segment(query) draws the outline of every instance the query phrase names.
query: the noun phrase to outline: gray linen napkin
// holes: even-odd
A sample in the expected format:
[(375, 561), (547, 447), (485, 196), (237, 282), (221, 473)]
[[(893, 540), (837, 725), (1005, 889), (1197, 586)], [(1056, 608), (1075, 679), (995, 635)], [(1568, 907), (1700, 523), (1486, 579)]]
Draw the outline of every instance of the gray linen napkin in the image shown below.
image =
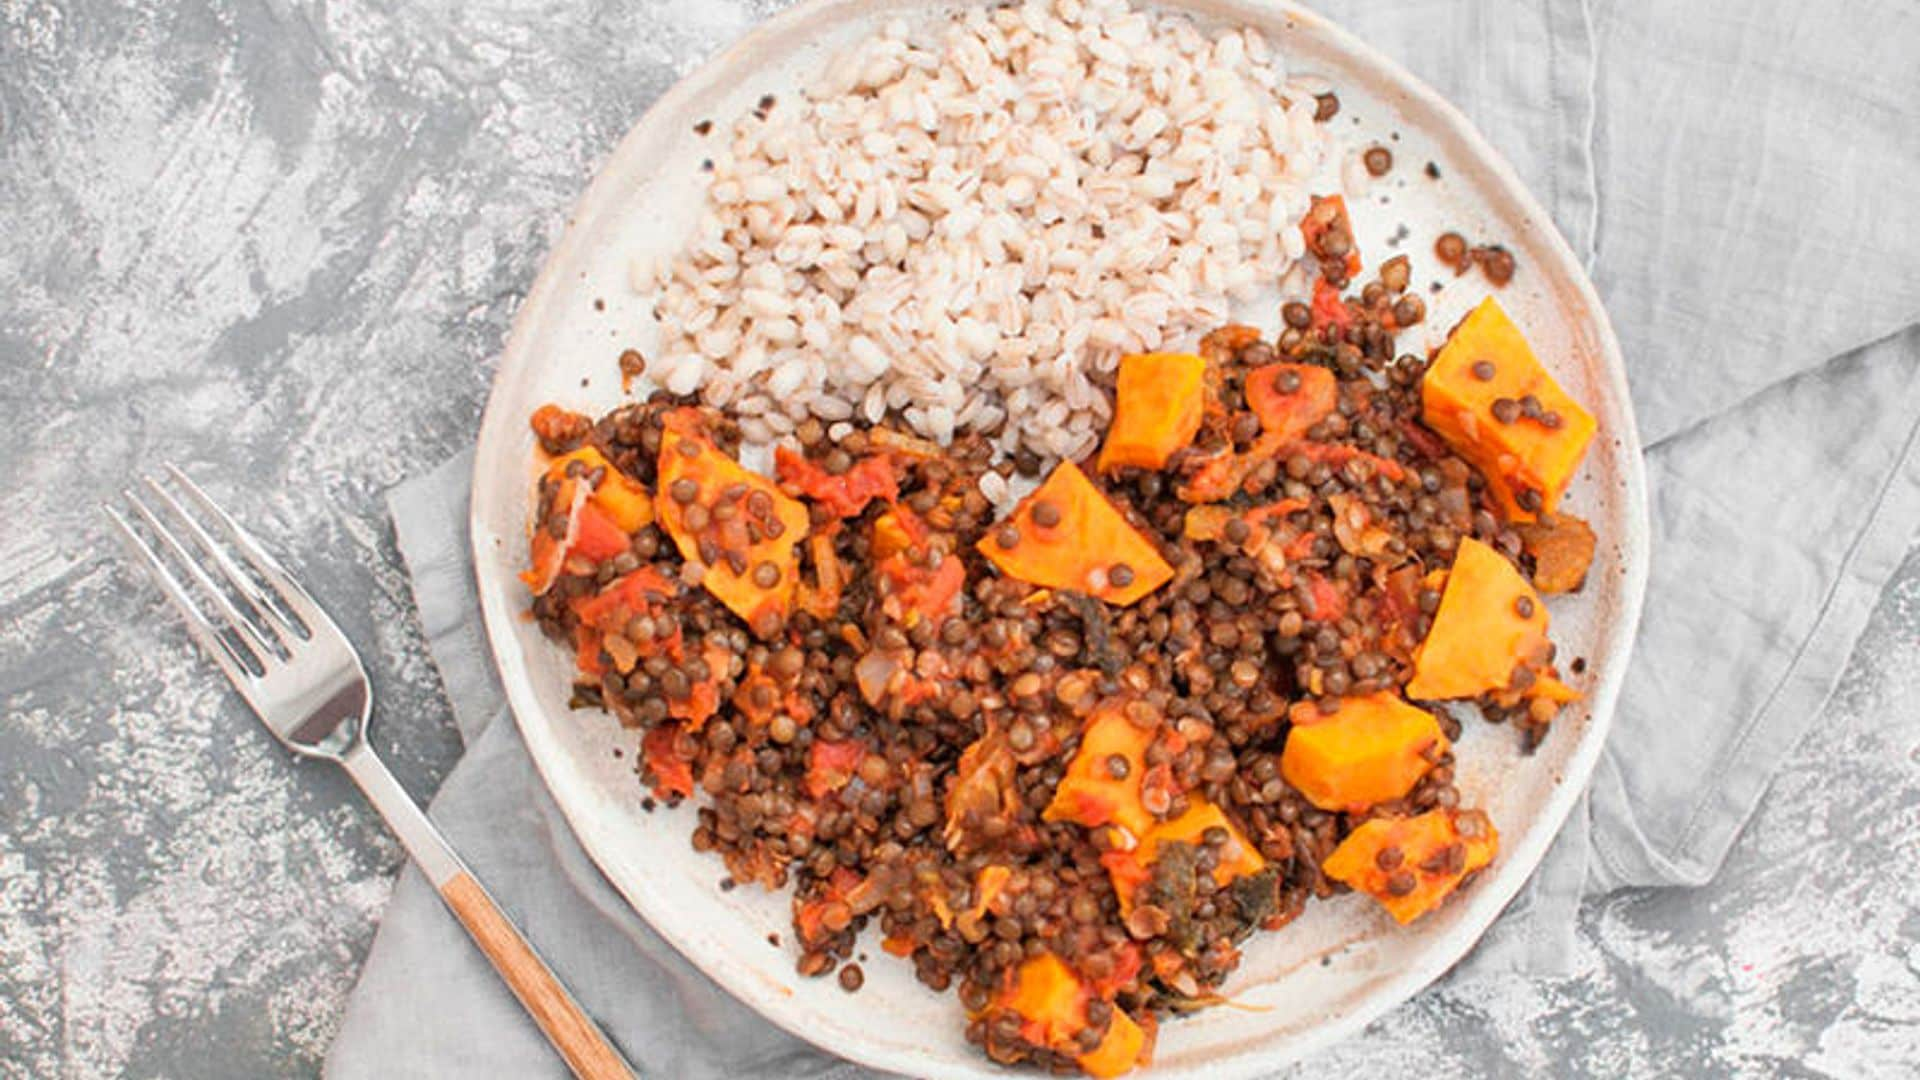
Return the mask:
[[(1889, 2), (1815, 13), (1783, 0), (1729, 6), (1535, 0), (1531, 3), (1357, 2), (1316, 5), (1419, 73), (1468, 113), (1513, 162), (1595, 274), (1625, 347), (1637, 410), (1649, 446), (1655, 561), (1645, 615), (1612, 739), (1589, 794), (1528, 886), (1464, 966), (1470, 971), (1563, 971), (1581, 897), (1626, 885), (1697, 885), (1712, 875), (1780, 762), (1819, 712), (1877, 596), (1920, 524), (1920, 267), (1920, 201), (1909, 194), (1920, 165), (1920, 127), (1904, 117), (1920, 94), (1920, 11)], [(762, 1024), (659, 939), (598, 875), (538, 781), (500, 697), (480, 627), (465, 532), (468, 455), (396, 489), (390, 502), (424, 625), (470, 751), (435, 798), (433, 816), (642, 1071), (655, 1076), (832, 1076), (859, 1072)], [(560, 1065), (415, 872), (399, 883), (327, 1065), (337, 1077), (558, 1074)]]

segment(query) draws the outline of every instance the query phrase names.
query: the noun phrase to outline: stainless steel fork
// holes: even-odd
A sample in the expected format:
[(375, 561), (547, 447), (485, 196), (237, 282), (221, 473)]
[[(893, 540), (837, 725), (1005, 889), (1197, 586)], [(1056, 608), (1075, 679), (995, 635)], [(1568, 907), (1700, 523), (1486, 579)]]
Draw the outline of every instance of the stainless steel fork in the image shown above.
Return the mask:
[(304, 589), (257, 542), (182, 473), (170, 465), (164, 469), (171, 486), (147, 477), (140, 489), (122, 492), (141, 528), (111, 506), (102, 507), (133, 554), (184, 617), (190, 631), (272, 733), (296, 754), (340, 764), (354, 779), (578, 1078), (631, 1078), (626, 1061), (562, 985), (373, 751), (365, 738), (372, 710), (369, 680), (358, 655), (344, 634)]

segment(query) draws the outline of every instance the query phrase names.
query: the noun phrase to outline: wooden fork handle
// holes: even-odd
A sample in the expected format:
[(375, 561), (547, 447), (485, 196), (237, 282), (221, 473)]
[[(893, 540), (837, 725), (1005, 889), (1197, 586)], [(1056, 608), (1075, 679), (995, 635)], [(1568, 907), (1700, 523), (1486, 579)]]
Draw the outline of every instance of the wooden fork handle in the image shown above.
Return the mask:
[(537, 952), (474, 877), (435, 826), (370, 749), (362, 742), (344, 755), (341, 762), (392, 828), (405, 848), (553, 1046), (579, 1080), (632, 1080), (634, 1074), (624, 1058), (572, 997)]
[(469, 872), (462, 870), (439, 886), (440, 895), (577, 1077), (587, 1080), (628, 1080), (632, 1075), (621, 1056), (560, 983), (557, 978)]

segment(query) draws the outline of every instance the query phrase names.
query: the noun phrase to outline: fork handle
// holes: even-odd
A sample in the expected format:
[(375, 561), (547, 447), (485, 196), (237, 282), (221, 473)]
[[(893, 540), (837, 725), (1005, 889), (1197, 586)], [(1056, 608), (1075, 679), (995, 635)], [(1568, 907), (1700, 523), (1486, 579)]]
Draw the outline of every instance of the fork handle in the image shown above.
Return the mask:
[(433, 823), (405, 791), (377, 755), (363, 742), (344, 755), (341, 762), (397, 835), (407, 851), (577, 1078), (581, 1080), (630, 1080), (635, 1075), (622, 1056), (559, 981), (553, 972), (464, 864)]

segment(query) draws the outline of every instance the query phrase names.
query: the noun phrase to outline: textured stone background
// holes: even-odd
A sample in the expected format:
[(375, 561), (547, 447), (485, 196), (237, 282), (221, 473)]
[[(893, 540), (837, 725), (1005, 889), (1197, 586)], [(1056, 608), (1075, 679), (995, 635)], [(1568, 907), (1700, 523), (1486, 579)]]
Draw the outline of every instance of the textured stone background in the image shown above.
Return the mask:
[[(286, 554), (366, 652), (382, 696), (375, 740), (416, 796), (427, 797), (459, 749), (432, 669), (425, 659), (379, 493), (468, 443), (513, 310), (598, 157), (669, 82), (780, 2), (635, 0), (597, 5), (198, 2), (38, 3), (0, 2), (0, 856), (0, 1076), (259, 1076), (316, 1073), (399, 863), (398, 849), (340, 775), (290, 762), (226, 692), (148, 590), (123, 570), (93, 508), (138, 469), (165, 459), (188, 468)], [(1439, 986), (1308, 1070), (1317, 1075), (1702, 1075), (1911, 1076), (1920, 1050), (1920, 688), (1920, 553), (1891, 586), (1816, 734), (1782, 776), (1716, 885), (1700, 891), (1616, 896), (1586, 911), (1577, 978), (1561, 981), (1492, 980)]]

